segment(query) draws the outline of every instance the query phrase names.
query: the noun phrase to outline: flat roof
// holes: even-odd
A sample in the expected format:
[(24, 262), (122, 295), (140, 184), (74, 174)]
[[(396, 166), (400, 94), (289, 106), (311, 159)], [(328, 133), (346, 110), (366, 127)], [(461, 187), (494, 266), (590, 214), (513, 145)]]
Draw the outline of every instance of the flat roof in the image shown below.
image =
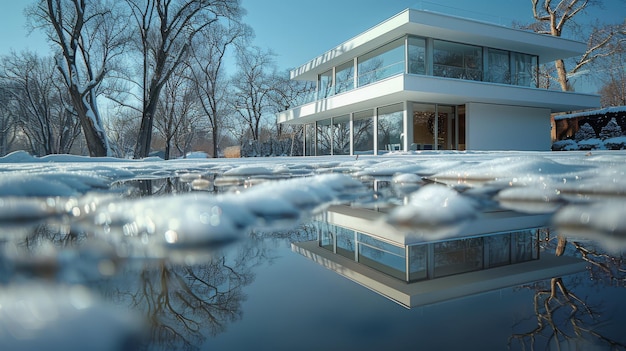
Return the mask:
[(504, 288), (579, 272), (585, 269), (586, 263), (580, 259), (572, 257), (548, 255), (537, 260), (438, 278), (411, 283), (407, 283), (319, 247), (316, 240), (307, 242), (291, 243), (292, 251), (297, 253), (407, 308), (422, 306)]
[(408, 34), (489, 47), (535, 55), (539, 55), (540, 63), (550, 62), (560, 59), (581, 55), (586, 49), (585, 43), (548, 35), (544, 35), (461, 17), (420, 10), (407, 9), (354, 37), (291, 71), (291, 79), (316, 81), (318, 74), (338, 65), (377, 48), (386, 43)]

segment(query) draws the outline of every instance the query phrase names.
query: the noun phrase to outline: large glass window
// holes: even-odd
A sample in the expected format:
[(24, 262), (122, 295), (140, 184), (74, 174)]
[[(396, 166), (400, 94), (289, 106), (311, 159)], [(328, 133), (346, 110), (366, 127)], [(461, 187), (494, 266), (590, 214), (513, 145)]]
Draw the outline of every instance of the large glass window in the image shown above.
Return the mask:
[(513, 64), (512, 71), (512, 77), (513, 79), (512, 84), (516, 85), (533, 87), (537, 87), (537, 56), (511, 52)]
[(368, 84), (405, 72), (405, 52), (404, 45), (405, 39), (401, 38), (383, 46), (373, 51), (358, 58), (358, 85), (361, 86)]
[(511, 260), (511, 236), (507, 234), (501, 234), (499, 235), (485, 237), (485, 250), (487, 251), (488, 263), (488, 267), (495, 267), (510, 264)]
[(359, 243), (358, 250), (358, 261), (363, 264), (387, 274), (406, 281), (406, 264), (404, 247), (396, 246), (376, 239), (370, 236), (358, 233), (358, 239)]
[(416, 74), (426, 74), (426, 39), (423, 38), (409, 37), (408, 58), (408, 64), (409, 73)]
[(374, 114), (372, 109), (360, 112), (354, 113), (353, 118), (353, 134), (354, 154), (374, 154)]
[(332, 143), (332, 127), (330, 118), (325, 120), (317, 121), (316, 156), (327, 155), (331, 155)]
[(310, 123), (312, 124), (306, 124), (305, 127), (305, 156), (315, 156), (316, 154), (316, 127), (315, 123)]
[(426, 74), (426, 42), (424, 38), (410, 37), (408, 39), (408, 73), (415, 74)]
[(493, 49), (489, 48), (488, 51), (488, 58), (487, 56), (488, 67), (486, 70), (486, 81), (496, 83), (507, 84), (511, 84), (511, 78), (510, 61), (509, 52), (507, 51)]
[(350, 155), (350, 115), (333, 118), (333, 155)]
[(434, 126), (435, 118), (435, 111), (436, 105), (426, 104), (413, 104), (413, 142), (411, 145), (411, 149), (416, 150), (435, 150), (435, 140), (434, 142), (435, 134)]
[(468, 239), (449, 241), (434, 244), (434, 276), (438, 277), (467, 272), (478, 270), (482, 268), (483, 264), (483, 242), (481, 238)]
[(409, 253), (409, 280), (412, 281), (419, 280), (427, 278), (427, 256), (428, 254), (427, 245), (416, 245), (414, 246), (410, 246), (408, 251)]
[(433, 74), (436, 76), (461, 79), (481, 81), (483, 76), (482, 51), (482, 47), (437, 40), (434, 41), (433, 66)]
[(378, 153), (381, 154), (392, 151), (402, 150), (403, 140), (403, 104), (396, 104), (391, 106), (383, 107), (378, 109)]
[(335, 231), (336, 235), (336, 253), (347, 258), (354, 260), (355, 258), (355, 231), (344, 228), (337, 226), (332, 226)]
[(333, 69), (325, 72), (319, 75), (318, 88), (318, 98), (323, 99), (321, 98), (326, 98), (333, 95), (334, 91), (333, 90)]
[(529, 230), (525, 231), (515, 232), (511, 234), (513, 242), (514, 251), (513, 262), (515, 263), (527, 261), (539, 258), (538, 257), (537, 245), (538, 245), (536, 232)]
[(354, 89), (354, 63), (352, 60), (341, 65), (336, 68), (335, 83), (335, 90), (337, 94), (348, 91)]

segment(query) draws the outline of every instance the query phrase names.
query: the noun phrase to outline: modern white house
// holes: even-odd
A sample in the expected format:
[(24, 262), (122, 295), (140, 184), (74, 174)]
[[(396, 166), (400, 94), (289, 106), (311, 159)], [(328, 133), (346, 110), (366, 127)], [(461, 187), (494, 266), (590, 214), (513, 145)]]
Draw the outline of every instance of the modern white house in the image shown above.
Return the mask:
[(304, 155), (338, 155), (378, 154), (399, 150), (551, 150), (551, 113), (597, 108), (601, 103), (598, 95), (538, 89), (538, 65), (580, 55), (587, 49), (585, 43), (554, 37), (464, 18), (426, 11), (407, 9), (291, 71), (291, 79), (315, 82), (315, 90), (305, 104), (278, 113), (279, 123), (304, 125)]

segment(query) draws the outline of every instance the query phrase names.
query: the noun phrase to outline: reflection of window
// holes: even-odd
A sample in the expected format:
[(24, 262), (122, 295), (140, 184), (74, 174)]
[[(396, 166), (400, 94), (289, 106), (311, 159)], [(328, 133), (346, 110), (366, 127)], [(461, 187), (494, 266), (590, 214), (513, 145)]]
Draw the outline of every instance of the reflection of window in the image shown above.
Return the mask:
[(363, 264), (380, 271), (400, 279), (406, 279), (405, 254), (404, 247), (397, 246), (381, 241), (369, 236), (358, 233), (359, 246), (358, 248), (359, 252), (358, 261)]
[(481, 81), (483, 73), (482, 60), (482, 48), (475, 46), (456, 43), (438, 40), (434, 40), (433, 68), (434, 76)]
[(337, 67), (336, 70), (335, 80), (336, 90), (335, 88), (337, 94), (354, 89), (354, 65), (353, 61), (350, 61)]
[(404, 73), (405, 69), (405, 61), (404, 38), (400, 38), (373, 51), (358, 58), (358, 85), (361, 86), (375, 82), (392, 76), (397, 74)]
[(503, 265), (509, 264), (511, 260), (511, 242), (510, 235), (506, 234), (507, 235), (498, 235), (487, 237), (485, 239), (485, 248), (488, 253), (488, 263), (489, 267), (495, 267)]
[(439, 277), (482, 269), (483, 264), (483, 249), (482, 238), (467, 239), (443, 242), (434, 244), (434, 276)]
[(418, 245), (414, 246), (409, 246), (409, 280), (413, 281), (427, 278), (427, 245)]
[(539, 258), (538, 257), (537, 246), (537, 235), (531, 231), (519, 231), (511, 234), (515, 249), (513, 259), (515, 263), (527, 261)]
[(509, 52), (507, 51), (492, 49), (488, 49), (488, 68), (486, 71), (486, 80), (493, 83), (510, 84), (511, 82), (510, 63)]
[(336, 234), (336, 246), (337, 254), (354, 260), (355, 256), (355, 232), (351, 230), (333, 225), (333, 229)]

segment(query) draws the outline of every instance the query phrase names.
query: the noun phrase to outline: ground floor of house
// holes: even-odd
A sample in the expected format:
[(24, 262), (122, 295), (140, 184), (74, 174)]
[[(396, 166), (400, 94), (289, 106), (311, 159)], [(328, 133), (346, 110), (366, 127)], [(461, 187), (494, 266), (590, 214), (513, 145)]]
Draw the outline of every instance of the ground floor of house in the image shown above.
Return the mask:
[(551, 150), (550, 108), (543, 108), (470, 102), (463, 104), (439, 104), (414, 101), (403, 101), (392, 104), (386, 104), (363, 110), (349, 112), (336, 115), (304, 119), (304, 151), (306, 156), (339, 155), (357, 155), (362, 154), (379, 155), (394, 151), (447, 150)]

